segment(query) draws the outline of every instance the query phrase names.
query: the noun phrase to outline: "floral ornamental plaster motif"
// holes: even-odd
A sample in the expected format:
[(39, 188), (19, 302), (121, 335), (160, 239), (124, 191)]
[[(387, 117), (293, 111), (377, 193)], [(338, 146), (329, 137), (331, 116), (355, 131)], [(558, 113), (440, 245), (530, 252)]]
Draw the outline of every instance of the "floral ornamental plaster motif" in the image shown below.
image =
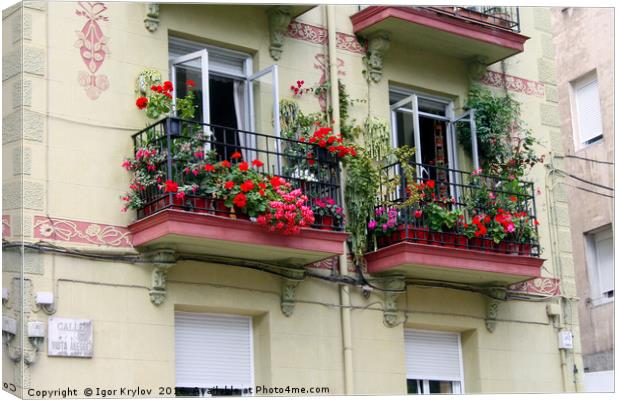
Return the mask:
[(107, 45), (108, 37), (104, 36), (99, 21), (108, 21), (108, 17), (102, 14), (108, 9), (103, 2), (78, 2), (79, 7), (75, 11), (76, 15), (85, 17), (87, 20), (81, 30), (76, 32), (78, 39), (73, 46), (80, 50), (80, 55), (88, 71), (80, 71), (78, 74), (78, 82), (85, 90), (88, 97), (92, 100), (97, 99), (101, 93), (109, 88), (109, 83), (107, 75), (97, 73), (109, 52)]
[(131, 239), (129, 231), (124, 227), (93, 223), (81, 221), (74, 221), (47, 217), (43, 216), (36, 216), (34, 219), (34, 237), (38, 239), (47, 240), (53, 240), (83, 244), (89, 244), (119, 247), (131, 247)]
[(489, 70), (480, 80), (480, 82), (486, 85), (501, 88), (505, 88), (510, 91), (540, 97), (544, 97), (545, 95), (544, 84), (536, 81), (532, 81), (522, 78)]
[(10, 222), (10, 216), (8, 215), (2, 215), (2, 236), (5, 237), (9, 236), (11, 235)]
[(526, 293), (531, 295), (548, 296), (557, 296), (561, 294), (560, 285), (559, 279), (553, 278), (546, 278), (537, 278), (523, 282), (512, 285), (509, 288), (509, 290)]
[[(325, 45), (328, 43), (327, 31), (324, 27), (319, 27), (296, 21), (294, 21), (289, 24), (287, 33), (289, 37), (300, 40), (306, 41), (311, 43)], [(336, 44), (338, 49), (360, 54), (366, 54), (366, 49), (358, 41), (354, 35), (347, 34), (340, 32), (336, 32)]]
[[(317, 53), (315, 56), (316, 63), (314, 64), (314, 68), (321, 71), (321, 75), (318, 82), (317, 86), (323, 86), (327, 81), (327, 76), (329, 73), (329, 63), (327, 55), (322, 53)], [(326, 93), (321, 93), (318, 97), (320, 107), (324, 113), (327, 109), (327, 97)], [(344, 62), (341, 58), (337, 58), (337, 63), (338, 77), (347, 75), (344, 69)]]

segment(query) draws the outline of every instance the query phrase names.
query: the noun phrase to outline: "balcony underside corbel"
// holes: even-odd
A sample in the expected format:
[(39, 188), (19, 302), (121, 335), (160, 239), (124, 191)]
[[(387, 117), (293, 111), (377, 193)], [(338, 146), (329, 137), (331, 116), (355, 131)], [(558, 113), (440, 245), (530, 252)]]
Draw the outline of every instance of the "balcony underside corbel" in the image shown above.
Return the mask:
[(166, 292), (167, 274), (168, 270), (176, 264), (176, 254), (173, 250), (167, 249), (155, 251), (146, 255), (145, 258), (152, 266), (151, 279), (151, 287), (149, 291), (150, 300), (155, 305), (160, 305), (166, 300)]

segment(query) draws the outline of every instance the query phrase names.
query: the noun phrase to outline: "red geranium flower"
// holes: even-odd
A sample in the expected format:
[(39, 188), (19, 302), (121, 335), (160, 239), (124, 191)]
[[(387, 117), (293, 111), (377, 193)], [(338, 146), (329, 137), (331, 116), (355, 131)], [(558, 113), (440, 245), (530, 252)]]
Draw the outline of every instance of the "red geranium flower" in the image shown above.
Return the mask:
[(166, 192), (170, 192), (175, 193), (178, 191), (178, 184), (175, 182), (171, 180), (167, 180), (165, 183), (165, 187), (164, 191)]
[(254, 187), (254, 183), (250, 180), (246, 180), (245, 182), (240, 185), (240, 189), (244, 192), (248, 192), (252, 190)]
[(257, 167), (261, 167), (265, 164), (262, 161), (258, 160), (253, 160), (252, 163), (252, 165)]
[(247, 197), (242, 193), (240, 193), (236, 195), (233, 200), (233, 204), (238, 207), (241, 208), (245, 207), (247, 203)]
[(163, 90), (166, 91), (172, 91), (173, 89), (173, 84), (169, 81), (165, 81), (163, 85)]
[(215, 169), (215, 167), (214, 166), (210, 164), (206, 164), (204, 167), (205, 171), (209, 172), (213, 172)]
[(220, 163), (220, 164), (222, 167), (229, 168), (231, 167), (231, 163), (229, 161), (225, 160)]
[(434, 189), (435, 187), (435, 182), (434, 180), (430, 180), (426, 182), (426, 186), (431, 189)]
[(136, 100), (136, 105), (139, 109), (143, 109), (147, 107), (148, 101), (149, 100), (145, 97), (141, 97)]
[(232, 181), (227, 181), (224, 185), (225, 188), (230, 190), (231, 189), (235, 186), (235, 183)]
[(235, 152), (231, 155), (231, 159), (239, 159), (243, 156), (242, 155), (239, 151)]
[(238, 164), (240, 172), (241, 171), (244, 172), (248, 170), (249, 166), (247, 162), (242, 162)]
[(189, 87), (193, 87), (195, 86), (195, 82), (192, 80), (190, 79), (186, 81), (187, 86)]

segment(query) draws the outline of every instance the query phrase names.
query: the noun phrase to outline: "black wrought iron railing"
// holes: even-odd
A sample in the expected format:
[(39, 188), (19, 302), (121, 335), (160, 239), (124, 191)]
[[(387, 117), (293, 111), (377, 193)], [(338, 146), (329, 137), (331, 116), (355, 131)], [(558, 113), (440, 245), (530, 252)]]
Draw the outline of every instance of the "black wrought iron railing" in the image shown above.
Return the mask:
[[(223, 207), (224, 199), (218, 199), (211, 187), (206, 187), (200, 183), (201, 171), (194, 172), (188, 165), (199, 164), (208, 154), (215, 163), (226, 160), (234, 162), (259, 160), (252, 167), (262, 174), (271, 177), (276, 176), (284, 178), (294, 189), (299, 188), (309, 199), (309, 203), (314, 204), (317, 199), (332, 199), (338, 204), (342, 204), (340, 193), (340, 168), (337, 158), (315, 144), (237, 129), (185, 120), (173, 117), (167, 117), (133, 135), (134, 154), (142, 149), (156, 150), (160, 156), (154, 164), (155, 172), (159, 171), (162, 177), (161, 181), (147, 186), (140, 192), (142, 207), (137, 210), (137, 218), (142, 219), (161, 210), (171, 208), (238, 218), (250, 218), (233, 208)], [(188, 191), (183, 198), (162, 189), (163, 180), (170, 180), (181, 186), (194, 185), (199, 188), (194, 192)], [(335, 222), (323, 223), (319, 217), (313, 227), (325, 229), (341, 230), (342, 226)], [(235, 153), (242, 154), (240, 158), (233, 160)]]
[[(408, 182), (405, 167), (398, 162), (383, 168), (380, 192), (377, 201), (375, 220), (370, 222), (371, 233), (369, 246), (371, 250), (404, 241), (425, 244), (529, 256), (540, 256), (533, 183), (473, 173), (437, 166), (411, 162), (409, 175), (414, 177), (412, 182)], [(503, 232), (493, 232), (494, 228)]]
[(467, 20), (478, 23), (486, 24), (501, 28), (519, 32), (520, 28), (519, 11), (518, 7), (500, 6), (433, 6), (428, 8), (441, 13), (447, 14)]

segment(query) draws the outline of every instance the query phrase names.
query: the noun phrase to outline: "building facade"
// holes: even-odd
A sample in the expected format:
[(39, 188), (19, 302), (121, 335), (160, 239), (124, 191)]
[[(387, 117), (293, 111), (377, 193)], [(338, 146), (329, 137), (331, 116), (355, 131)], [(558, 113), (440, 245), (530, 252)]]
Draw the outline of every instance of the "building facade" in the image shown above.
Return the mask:
[[(563, 151), (550, 12), (547, 8), (500, 9), (451, 7), (268, 6), (134, 3), (39, 2), (29, 1), (3, 11), (3, 251), (3, 294), (4, 380), (12, 385), (4, 389), (25, 397), (40, 397), (43, 390), (96, 390), (93, 395), (131, 396), (127, 389), (139, 389), (152, 396), (201, 395), (213, 387), (252, 390), (256, 394), (361, 394), (571, 392), (582, 390), (583, 373), (567, 193), (562, 176), (547, 173), (552, 154)], [(306, 115), (331, 107), (335, 132), (345, 125), (336, 83), (340, 79), (350, 96), (349, 121), (373, 117), (387, 125), (390, 146), (415, 145), (418, 179), (435, 181), (453, 196), (466, 191), (478, 158), (455, 139), (461, 124), (476, 132), (464, 103), (474, 82), (500, 94), (509, 93), (521, 103), (522, 118), (540, 142), (534, 150), (547, 158), (527, 175), (526, 209), (538, 222), (539, 241), (510, 250), (484, 242), (436, 240), (427, 229), (421, 239), (407, 231), (363, 251), (362, 257), (349, 255), (346, 232), (323, 225), (287, 236), (267, 231), (255, 222), (229, 216), (230, 210), (214, 210), (191, 192), (177, 204), (177, 188), (158, 191), (136, 210), (121, 211), (131, 175), (119, 165), (148, 142), (158, 155), (170, 154), (188, 130), (206, 139), (204, 148), (223, 158), (257, 159), (276, 176), (298, 155), (284, 152), (307, 144), (275, 138), (281, 127), (282, 100), (295, 100)], [(196, 88), (198, 124), (167, 117), (154, 125), (135, 104), (158, 76), (173, 83), (178, 97), (187, 80)], [(286, 175), (310, 193), (322, 193), (342, 201), (340, 164), (320, 155), (305, 168)], [(181, 173), (176, 158), (168, 157), (155, 167), (169, 178)], [(294, 90), (311, 86), (325, 89), (300, 95)]]
[(557, 169), (568, 175), (567, 187), (570, 199), (569, 203), (575, 267), (578, 285), (579, 309), (585, 377), (585, 388), (589, 391), (612, 391), (614, 386), (613, 371), (614, 325), (613, 200), (613, 147), (614, 143), (613, 60), (613, 10), (608, 8), (559, 8), (553, 10), (552, 17), (557, 66), (561, 128), (564, 138), (564, 153), (556, 155)]

